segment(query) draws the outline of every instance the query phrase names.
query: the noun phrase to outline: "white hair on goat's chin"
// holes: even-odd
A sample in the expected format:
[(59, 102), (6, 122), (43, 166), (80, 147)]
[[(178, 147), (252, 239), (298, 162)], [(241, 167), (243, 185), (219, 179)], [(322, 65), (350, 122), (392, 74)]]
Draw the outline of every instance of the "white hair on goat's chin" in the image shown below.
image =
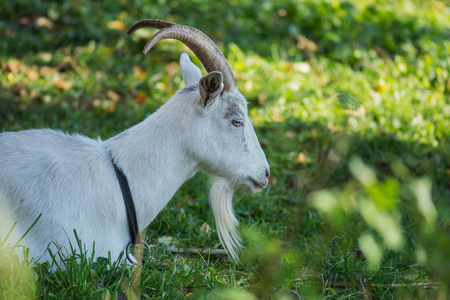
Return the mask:
[(211, 205), (215, 218), (219, 238), (229, 254), (232, 258), (237, 259), (240, 248), (241, 248), (242, 240), (236, 228), (239, 222), (234, 215), (232, 204), (232, 199), (235, 189), (233, 184), (227, 179), (219, 177), (213, 177), (212, 184), (209, 193)]

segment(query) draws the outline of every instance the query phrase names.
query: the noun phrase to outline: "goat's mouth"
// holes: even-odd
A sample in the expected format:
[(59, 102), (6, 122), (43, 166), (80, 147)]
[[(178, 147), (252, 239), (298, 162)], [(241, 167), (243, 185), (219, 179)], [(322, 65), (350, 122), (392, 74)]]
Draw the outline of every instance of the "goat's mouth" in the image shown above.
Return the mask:
[(249, 176), (247, 180), (249, 189), (250, 192), (259, 191), (267, 187), (268, 183), (268, 181), (267, 180), (263, 181), (255, 179)]

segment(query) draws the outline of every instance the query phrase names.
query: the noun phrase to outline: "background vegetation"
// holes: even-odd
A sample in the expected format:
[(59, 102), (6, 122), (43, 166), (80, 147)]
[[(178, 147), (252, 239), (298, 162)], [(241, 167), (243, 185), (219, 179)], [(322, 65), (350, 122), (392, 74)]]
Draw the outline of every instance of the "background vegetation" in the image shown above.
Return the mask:
[(110, 298), (139, 296), (143, 298), (235, 299), (317, 299), (445, 299), (450, 292), (450, 205), (450, 3), (446, 1), (368, 0), (317, 0), (147, 1), (141, 0), (75, 1), (14, 0), (1, 2), (0, 8), (0, 132), (48, 127), (105, 139), (138, 122), (151, 113), (183, 86), (178, 60), (182, 51), (188, 51), (180, 42), (170, 41), (159, 43), (145, 58), (140, 51), (154, 30), (142, 30), (130, 37), (125, 30), (137, 20), (148, 18), (162, 19), (197, 27), (214, 39), (224, 52), (235, 74), (240, 90), (249, 101), (251, 118), (271, 166), (271, 185), (263, 192), (254, 196), (236, 192), (235, 205), (246, 245), (240, 264), (232, 261), (227, 256), (170, 252), (171, 248), (220, 248), (207, 196), (207, 175), (199, 174), (183, 186), (168, 206), (148, 228), (147, 239), (153, 245), (152, 256), (140, 271), (106, 258), (95, 261), (83, 255), (82, 246), (72, 245), (80, 260), (66, 259), (66, 271), (49, 264), (33, 264), (18, 261), (4, 237), (0, 241), (0, 298)]

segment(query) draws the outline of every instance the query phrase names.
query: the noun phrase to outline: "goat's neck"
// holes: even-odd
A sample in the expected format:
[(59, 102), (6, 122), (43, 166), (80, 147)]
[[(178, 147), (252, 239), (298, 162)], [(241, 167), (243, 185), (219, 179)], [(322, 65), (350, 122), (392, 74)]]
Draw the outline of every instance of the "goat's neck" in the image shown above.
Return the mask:
[(139, 225), (141, 229), (147, 226), (166, 205), (182, 184), (197, 172), (197, 163), (183, 151), (181, 140), (182, 134), (179, 127), (174, 131), (173, 124), (168, 124), (159, 111), (140, 123), (105, 142), (106, 149), (111, 152), (119, 167), (122, 168), (128, 180), (134, 201)]

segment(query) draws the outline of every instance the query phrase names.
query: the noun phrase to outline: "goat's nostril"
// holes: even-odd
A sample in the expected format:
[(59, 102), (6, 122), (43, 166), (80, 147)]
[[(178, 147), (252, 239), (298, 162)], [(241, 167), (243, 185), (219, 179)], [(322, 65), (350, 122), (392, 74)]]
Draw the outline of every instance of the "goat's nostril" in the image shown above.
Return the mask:
[(270, 174), (270, 172), (267, 168), (265, 172), (266, 178), (269, 178)]

